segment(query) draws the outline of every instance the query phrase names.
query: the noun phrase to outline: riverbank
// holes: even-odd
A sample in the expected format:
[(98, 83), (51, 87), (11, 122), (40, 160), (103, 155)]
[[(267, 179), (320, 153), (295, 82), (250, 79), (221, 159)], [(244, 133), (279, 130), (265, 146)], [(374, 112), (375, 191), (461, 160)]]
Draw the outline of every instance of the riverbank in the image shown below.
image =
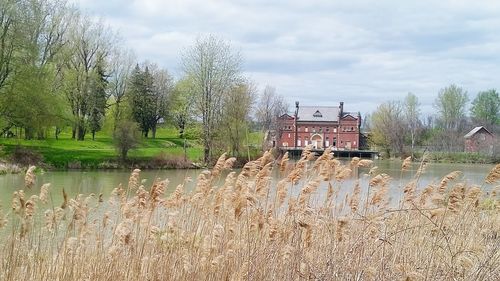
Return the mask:
[(194, 163), (199, 162), (202, 151), (201, 147), (191, 146), (185, 150), (177, 145), (171, 145), (169, 141), (157, 139), (155, 140), (148, 140), (135, 150), (131, 151), (127, 161), (123, 162), (118, 159), (114, 147), (106, 144), (107, 140), (102, 140), (77, 142), (69, 144), (65, 141), (58, 142), (36, 141), (30, 141), (28, 146), (25, 141), (21, 144), (1, 144), (1, 156), (4, 160), (5, 164), (24, 166), (34, 164), (47, 169), (63, 170), (70, 169), (109, 169), (133, 167), (150, 168), (190, 168)]
[[(453, 163), (476, 164), (493, 164), (500, 163), (500, 155), (487, 155), (478, 153), (458, 152), (441, 152), (435, 151), (427, 153), (427, 159), (429, 162), (440, 163)], [(422, 154), (416, 155), (415, 159), (419, 162), (422, 158)]]
[[(22, 167), (33, 165), (49, 170), (88, 169), (126, 169), (130, 168), (153, 169), (178, 169), (197, 168), (201, 167), (203, 156), (203, 148), (196, 134), (190, 134), (186, 140), (179, 138), (176, 130), (172, 128), (159, 128), (155, 139), (149, 138), (142, 138), (137, 148), (130, 150), (126, 162), (120, 161), (110, 133), (102, 132), (96, 135), (95, 140), (89, 139), (78, 141), (71, 139), (71, 132), (66, 131), (61, 134), (58, 139), (52, 138), (41, 140), (28, 140), (12, 138), (0, 138), (0, 162), (5, 164), (3, 171), (9, 172), (8, 165)], [(260, 155), (261, 132), (254, 132), (249, 134), (250, 151), (251, 159), (254, 159)], [(244, 165), (243, 160), (237, 163)]]
[(160, 129), (155, 139), (142, 139), (136, 149), (130, 150), (128, 157), (128, 161), (124, 163), (118, 160), (118, 154), (115, 148), (111, 134), (107, 133), (97, 134), (95, 140), (89, 139), (82, 141), (76, 141), (71, 138), (70, 132), (62, 133), (58, 139), (52, 138), (41, 140), (29, 140), (10, 138), (0, 138), (0, 158), (4, 162), (24, 166), (35, 164), (46, 169), (64, 170), (69, 169), (103, 169), (137, 167), (151, 168), (153, 164), (155, 168), (187, 168), (200, 161), (202, 157), (202, 147), (195, 139), (191, 138), (186, 140), (178, 138), (176, 130), (171, 129)]

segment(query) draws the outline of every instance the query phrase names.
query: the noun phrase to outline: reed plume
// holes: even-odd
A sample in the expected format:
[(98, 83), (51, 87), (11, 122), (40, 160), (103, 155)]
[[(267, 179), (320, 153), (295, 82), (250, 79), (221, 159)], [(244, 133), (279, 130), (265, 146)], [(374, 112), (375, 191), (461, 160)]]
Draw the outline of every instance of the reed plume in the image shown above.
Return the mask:
[(496, 164), (495, 166), (489, 173), (485, 179), (485, 182), (489, 184), (492, 184), (498, 182), (500, 179), (500, 164)]
[[(168, 180), (156, 179), (148, 185), (140, 180), (139, 171), (133, 170), (126, 189), (120, 185), (113, 190), (108, 199), (106, 194), (74, 195), (43, 184), (38, 195), (20, 190), (13, 192), (10, 211), (0, 209), (0, 280), (197, 280), (496, 280), (500, 273), (500, 203), (494, 187), (473, 185), (461, 178), (461, 173), (454, 172), (421, 188), (418, 176), (396, 187), (388, 174), (376, 174), (373, 167), (370, 174), (352, 179), (352, 171), (373, 166), (373, 161), (360, 159), (345, 163), (326, 154), (316, 158), (308, 147), (293, 168), (281, 170), (283, 159), (277, 164), (268, 152), (261, 158), (246, 164), (239, 173), (231, 171), (223, 179), (223, 171), (231, 169), (233, 160), (220, 157), (215, 171), (201, 171), (193, 186), (187, 184), (191, 179), (186, 179), (174, 189), (168, 189)], [(486, 177), (489, 182), (497, 182), (495, 171)], [(398, 196), (404, 204), (391, 200), (391, 196)]]
[(411, 166), (412, 161), (412, 157), (410, 156), (406, 158), (405, 158), (402, 164), (401, 170), (404, 171), (408, 171)]
[(25, 187), (30, 188), (31, 188), (34, 186), (36, 179), (35, 171), (36, 167), (34, 166), (30, 166), (27, 171), (25, 175)]

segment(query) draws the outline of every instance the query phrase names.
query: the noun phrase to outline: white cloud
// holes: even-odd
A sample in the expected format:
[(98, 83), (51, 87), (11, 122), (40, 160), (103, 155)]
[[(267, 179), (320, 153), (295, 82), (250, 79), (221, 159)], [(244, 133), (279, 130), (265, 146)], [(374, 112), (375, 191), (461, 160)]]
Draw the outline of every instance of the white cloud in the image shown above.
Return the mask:
[(370, 112), (382, 101), (402, 98), (410, 91), (419, 96), (425, 113), (431, 113), (433, 101), (440, 89), (453, 82), (467, 89), (472, 99), (478, 91), (496, 87), (500, 70), (500, 38), (497, 33), (500, 28), (500, 1), (449, 0), (439, 1), (426, 0), (413, 2), (390, 0), (372, 1), (364, 0), (342, 1), (268, 1), (264, 0), (252, 1), (139, 0), (127, 1), (75, 0), (84, 9), (103, 17), (114, 27), (120, 30), (128, 46), (134, 49), (140, 58), (157, 62), (179, 76), (180, 51), (190, 45), (199, 34), (214, 33), (230, 41), (244, 56), (246, 74), (263, 88), (267, 84), (274, 85), (281, 94), (285, 95), (291, 104), (298, 99), (304, 104), (335, 104), (345, 100), (348, 110)]

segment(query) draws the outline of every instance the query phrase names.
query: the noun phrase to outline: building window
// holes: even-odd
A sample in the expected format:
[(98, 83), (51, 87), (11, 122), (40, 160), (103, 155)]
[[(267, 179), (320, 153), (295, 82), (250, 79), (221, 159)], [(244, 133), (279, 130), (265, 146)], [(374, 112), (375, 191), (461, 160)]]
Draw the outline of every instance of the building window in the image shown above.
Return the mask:
[(318, 109), (313, 115), (315, 117), (319, 117), (317, 118), (322, 117), (321, 111), (320, 113)]
[(290, 132), (289, 134), (288, 132), (288, 138), (292, 137), (291, 136)]
[(354, 127), (351, 127), (350, 130), (353, 131), (354, 131)]
[(326, 132), (329, 132), (330, 130), (330, 128), (328, 126), (326, 129)]
[(297, 146), (300, 147), (301, 147), (301, 142), (300, 137), (297, 142)]
[(308, 132), (308, 127), (305, 127), (305, 132)]
[(337, 132), (337, 128), (334, 128), (333, 131), (335, 134)]
[(283, 147), (288, 147), (288, 143), (287, 142), (283, 142)]

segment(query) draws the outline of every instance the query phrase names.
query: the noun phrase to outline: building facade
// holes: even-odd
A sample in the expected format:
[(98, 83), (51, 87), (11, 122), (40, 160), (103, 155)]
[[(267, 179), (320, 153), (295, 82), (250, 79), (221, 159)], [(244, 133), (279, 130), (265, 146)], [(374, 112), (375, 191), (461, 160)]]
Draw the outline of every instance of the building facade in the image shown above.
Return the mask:
[(316, 149), (323, 149), (331, 146), (333, 150), (358, 150), (360, 145), (360, 130), (361, 120), (360, 113), (345, 112), (343, 106), (343, 102), (340, 102), (339, 106), (300, 106), (297, 101), (294, 115), (286, 114), (280, 117), (279, 128), (276, 138), (276, 146), (283, 148), (303, 148), (308, 145), (312, 145)]
[(495, 136), (489, 131), (485, 127), (479, 126), (481, 127), (476, 127), (469, 132), (469, 133), (464, 136), (465, 140), (465, 152), (480, 152), (488, 154), (493, 154), (493, 148), (495, 140)]

